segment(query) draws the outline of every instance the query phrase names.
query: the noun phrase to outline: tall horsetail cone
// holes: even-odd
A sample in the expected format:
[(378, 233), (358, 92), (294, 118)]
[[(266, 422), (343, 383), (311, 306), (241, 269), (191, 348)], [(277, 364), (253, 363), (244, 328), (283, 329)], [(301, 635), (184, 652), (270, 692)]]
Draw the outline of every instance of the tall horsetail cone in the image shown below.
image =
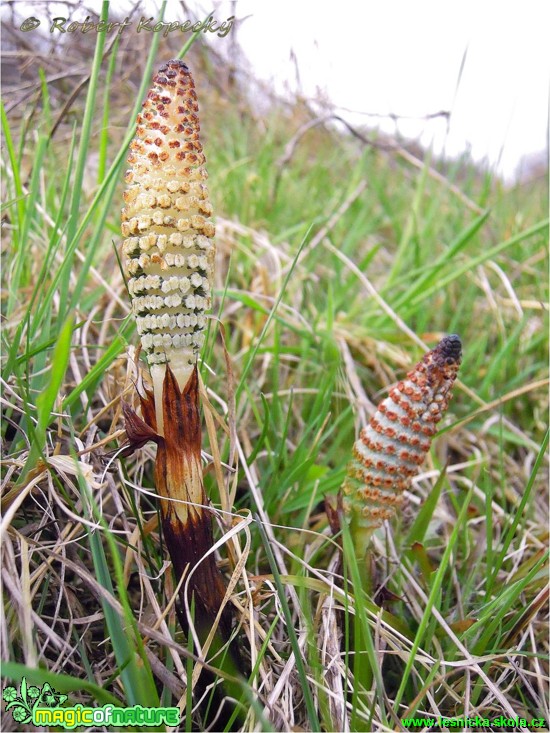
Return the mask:
[(403, 492), (409, 488), (428, 452), (438, 423), (447, 409), (461, 360), (461, 341), (457, 335), (450, 335), (443, 338), (435, 348), (424, 355), (423, 359), (390, 392), (388, 396), (381, 402), (366, 428), (362, 430), (353, 450), (353, 460), (349, 463), (342, 489), (344, 510), (351, 522), (352, 531), (362, 547), (374, 529), (391, 517), (404, 501)]
[[(124, 194), (126, 206), (122, 212), (123, 256), (136, 324), (151, 372), (155, 394), (160, 396), (168, 363), (182, 390), (191, 375), (204, 339), (206, 320), (205, 312), (210, 308), (215, 248), (213, 240), (215, 229), (210, 219), (212, 210), (206, 185), (207, 174), (199, 134), (198, 104), (193, 80), (187, 67), (181, 60), (172, 60), (162, 66), (153, 79), (153, 84), (137, 120), (136, 138), (131, 143), (128, 161), (132, 166), (125, 178), (128, 187)], [(163, 435), (163, 415), (157, 399), (157, 429)]]
[[(204, 338), (206, 311), (210, 308), (215, 248), (211, 206), (206, 185), (205, 159), (199, 137), (198, 105), (192, 77), (186, 65), (179, 60), (171, 60), (158, 70), (137, 121), (136, 138), (131, 142), (122, 220), (124, 266), (138, 330), (151, 373), (153, 388), (140, 390), (142, 418), (126, 403), (123, 407), (130, 452), (150, 441), (156, 442), (155, 483), (159, 498), (163, 533), (178, 580), (189, 572), (189, 591), (194, 595), (196, 612), (195, 625), (207, 634), (224, 600), (225, 586), (213, 553), (212, 521), (204, 488), (201, 455), (202, 438), (197, 360)], [(229, 606), (221, 614), (221, 625), (225, 638), (229, 638), (232, 620)], [(178, 610), (183, 628), (188, 626), (181, 604)]]

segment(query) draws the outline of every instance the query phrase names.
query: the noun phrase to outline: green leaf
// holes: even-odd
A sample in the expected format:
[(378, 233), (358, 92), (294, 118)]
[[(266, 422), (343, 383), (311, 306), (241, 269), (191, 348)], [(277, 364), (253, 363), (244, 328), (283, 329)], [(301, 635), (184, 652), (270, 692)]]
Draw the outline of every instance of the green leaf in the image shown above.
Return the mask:
[(432, 518), (440, 497), (442, 487), (445, 479), (446, 469), (443, 470), (431, 490), (426, 500), (421, 507), (417, 515), (415, 520), (408, 533), (405, 542), (406, 546), (411, 547), (415, 543), (423, 543), (429, 523)]
[(34, 467), (38, 459), (43, 453), (46, 437), (46, 430), (52, 419), (52, 413), (63, 384), (70, 356), (73, 327), (73, 318), (71, 314), (66, 320), (61, 329), (53, 352), (50, 370), (50, 378), (45, 388), (38, 396), (36, 400), (36, 411), (37, 421), (28, 457), (18, 483), (23, 483), (30, 469)]
[(25, 704), (28, 708), (27, 693), (27, 684), (26, 679), (27, 678), (23, 677), (21, 682), (20, 689), (20, 693), (23, 700)]

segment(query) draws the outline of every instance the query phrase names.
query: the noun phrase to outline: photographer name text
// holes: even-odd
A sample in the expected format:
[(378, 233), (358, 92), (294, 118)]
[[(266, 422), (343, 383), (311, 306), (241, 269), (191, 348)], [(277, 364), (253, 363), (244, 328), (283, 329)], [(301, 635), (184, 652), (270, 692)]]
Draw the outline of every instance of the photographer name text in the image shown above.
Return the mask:
[[(85, 33), (93, 32), (98, 33), (103, 32), (109, 34), (115, 32), (120, 36), (126, 29), (135, 28), (135, 32), (161, 33), (165, 37), (174, 32), (187, 33), (212, 33), (223, 39), (231, 30), (234, 23), (234, 15), (220, 23), (211, 15), (205, 20), (196, 22), (191, 20), (179, 21), (159, 21), (152, 17), (147, 18), (142, 16), (137, 24), (128, 17), (121, 21), (112, 21), (102, 20), (93, 22), (88, 15), (84, 21), (72, 21), (68, 18), (62, 17), (56, 17), (52, 19), (49, 29), (50, 33)], [(42, 24), (36, 17), (29, 17), (20, 24), (20, 30), (26, 32), (36, 29)]]

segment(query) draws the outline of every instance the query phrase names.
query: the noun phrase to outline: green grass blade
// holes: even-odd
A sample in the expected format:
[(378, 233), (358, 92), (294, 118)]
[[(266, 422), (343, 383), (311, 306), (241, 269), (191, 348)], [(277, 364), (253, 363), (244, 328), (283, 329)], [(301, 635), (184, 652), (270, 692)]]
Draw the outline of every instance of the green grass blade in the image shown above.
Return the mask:
[(428, 160), (420, 171), (418, 178), (413, 200), (407, 215), (407, 219), (401, 235), (399, 245), (394, 258), (393, 266), (386, 281), (385, 287), (391, 290), (397, 275), (406, 261), (406, 250), (410, 247), (418, 226), (418, 222), (422, 220), (421, 213), (421, 208), (425, 195), (428, 167), (429, 169)]
[(106, 369), (121, 352), (127, 346), (127, 342), (124, 337), (128, 328), (130, 328), (131, 322), (129, 318), (113, 340), (102, 356), (86, 374), (79, 384), (74, 387), (64, 399), (62, 405), (64, 410), (68, 409), (74, 405), (80, 395), (84, 392), (92, 393), (96, 384), (100, 381), (104, 374)]
[[(86, 165), (90, 143), (93, 121), (97, 110), (96, 99), (99, 79), (101, 71), (102, 60), (106, 37), (106, 32), (98, 32), (96, 36), (96, 42), (84, 110), (79, 148), (74, 172), (72, 197), (70, 202), (67, 235), (68, 242), (73, 239), (78, 221), (84, 171)], [(110, 3), (103, 0), (100, 19), (104, 24), (108, 19), (109, 7)]]
[(111, 86), (116, 67), (118, 49), (120, 37), (117, 37), (110, 54), (110, 58), (107, 70), (102, 104), (103, 108), (102, 122), (99, 145), (99, 153), (97, 181), (100, 185), (105, 176), (107, 161), (109, 137), (110, 103), (110, 96)]
[(516, 535), (517, 528), (524, 517), (525, 508), (531, 497), (537, 475), (544, 461), (549, 442), (550, 430), (547, 430), (535, 461), (525, 489), (514, 514), (513, 520), (508, 526), (502, 540), (502, 546), (495, 560), (494, 567), (490, 580), (487, 585), (487, 593), (490, 594), (513, 539)]
[[(109, 529), (104, 521), (84, 479), (79, 474), (79, 481), (84, 505), (89, 507), (92, 519), (103, 527), (101, 532), (86, 527), (96, 576), (99, 583), (112, 595), (118, 597), (124, 610), (124, 618), (120, 617), (115, 609), (108, 602), (101, 600), (108, 632), (117, 661), (118, 667), (125, 692), (127, 704), (131, 706), (139, 704), (151, 707), (158, 707), (159, 700), (149, 662), (130, 605), (125, 584), (123, 570), (118, 548)], [(113, 568), (109, 566), (102, 542), (102, 536), (107, 541)], [(116, 585), (117, 594), (114, 589), (113, 581)]]
[(432, 619), (431, 611), (440, 593), (445, 574), (448, 570), (452, 553), (467, 516), (469, 504), (475, 488), (471, 487), (466, 496), (446, 547), (438, 569), (435, 575), (429, 597), (409, 655), (398, 691), (395, 698), (394, 709), (396, 714), (399, 715), (399, 706), (403, 697), (415, 660), (417, 652), (425, 637), (427, 629)]
[(500, 253), (515, 246), (528, 239), (544, 232), (548, 227), (548, 220), (545, 220), (494, 246), (495, 247), (489, 248), (479, 255), (472, 258), (462, 265), (456, 266), (451, 273), (440, 278), (437, 283), (417, 295), (410, 303), (411, 306), (418, 306), (421, 302), (430, 298), (438, 291), (443, 289), (467, 272), (471, 271), (481, 264), (491, 259)]
[(248, 358), (242, 373), (240, 381), (236, 391), (236, 395), (235, 399), (237, 404), (248, 374), (269, 327), (274, 317), (291, 278), (301, 253), (307, 242), (311, 229), (310, 225), (306, 234), (302, 240), (290, 267), (284, 279), (283, 284), (255, 345), (251, 350)]
[(431, 490), (426, 500), (421, 507), (407, 535), (405, 542), (405, 546), (410, 548), (415, 543), (422, 543), (426, 534), (427, 529), (436, 508), (446, 476), (445, 470), (443, 470)]
[[(549, 553), (545, 552), (538, 560), (525, 577), (521, 578), (515, 583), (503, 586), (498, 597), (488, 605), (476, 623), (468, 629), (467, 634), (471, 638), (481, 631), (481, 635), (471, 651), (477, 656), (499, 652), (499, 639), (505, 636), (508, 630), (513, 627), (517, 619), (523, 614), (524, 610), (518, 602), (525, 589), (538, 577), (543, 584), (547, 576), (547, 566)], [(518, 612), (509, 619), (512, 608), (518, 608)], [(509, 622), (504, 624), (507, 617)]]
[(26, 196), (23, 190), (19, 169), (19, 166), (14, 146), (9, 123), (6, 114), (4, 104), (0, 100), (0, 113), (2, 132), (4, 136), (5, 146), (8, 153), (14, 183), (15, 195), (14, 200), (16, 204), (18, 227), (19, 231), (22, 230), (25, 214), (26, 206), (25, 202)]
[[(417, 275), (413, 278), (410, 285), (401, 296), (392, 302), (392, 307), (397, 310), (409, 303), (429, 289), (437, 286), (435, 285), (438, 281), (439, 274), (446, 265), (453, 265), (456, 255), (466, 247), (488, 219), (490, 212), (485, 212), (472, 222), (449, 246), (433, 263), (428, 262), (425, 270)], [(387, 286), (386, 284), (382, 292), (386, 292)]]
[(30, 469), (34, 467), (44, 448), (46, 437), (46, 430), (52, 419), (52, 413), (63, 383), (70, 356), (73, 330), (73, 320), (72, 316), (67, 319), (62, 327), (52, 356), (49, 380), (44, 390), (36, 399), (37, 421), (28, 457), (18, 483), (23, 483)]
[(284, 588), (272, 550), (266, 533), (262, 525), (260, 518), (256, 516), (256, 525), (260, 533), (264, 549), (272, 571), (278, 594), (279, 600), (285, 619), (286, 626), (294, 656), (299, 679), (301, 684), (301, 688), (304, 699), (311, 730), (315, 731), (320, 730), (318, 718), (303, 659), (289, 606), (286, 597)]
[[(360, 687), (367, 688), (374, 677), (375, 690), (378, 701), (382, 724), (387, 725), (384, 695), (384, 684), (375, 649), (366, 611), (368, 607), (366, 594), (369, 590), (370, 581), (366, 577), (366, 567), (360, 568), (356, 557), (355, 544), (348, 524), (345, 520), (342, 524), (342, 538), (343, 550), (346, 567), (350, 573), (355, 601), (354, 636), (353, 652), (354, 656), (354, 676), (355, 680), (352, 707), (352, 729), (367, 731), (371, 729), (374, 712), (374, 701), (370, 702), (369, 697), (361, 692)], [(364, 716), (359, 714), (358, 708), (360, 700), (369, 713), (369, 721), (365, 720)]]

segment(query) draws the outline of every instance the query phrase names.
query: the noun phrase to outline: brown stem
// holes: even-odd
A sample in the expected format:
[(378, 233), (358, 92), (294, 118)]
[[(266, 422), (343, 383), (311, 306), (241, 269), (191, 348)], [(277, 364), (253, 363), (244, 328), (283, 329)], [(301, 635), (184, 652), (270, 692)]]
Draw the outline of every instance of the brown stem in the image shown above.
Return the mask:
[[(163, 385), (162, 404), (164, 436), (157, 435), (154, 394), (147, 390), (144, 397), (140, 396), (143, 415), (143, 422), (130, 408), (125, 408), (126, 426), (131, 445), (137, 447), (152, 438), (158, 445), (155, 467), (155, 481), (160, 500), (163, 531), (178, 582), (187, 569), (191, 573), (188, 588), (195, 601), (195, 619), (201, 621), (200, 626), (209, 630), (222, 604), (225, 594), (225, 586), (213, 553), (206, 556), (213, 545), (212, 523), (202, 479), (201, 454), (201, 432), (198, 375), (196, 365), (184, 387), (181, 391), (172, 370), (167, 366)], [(221, 632), (225, 639), (229, 639), (231, 631), (231, 609), (226, 605), (220, 620)], [(184, 631), (189, 630), (184, 603), (179, 614)]]

